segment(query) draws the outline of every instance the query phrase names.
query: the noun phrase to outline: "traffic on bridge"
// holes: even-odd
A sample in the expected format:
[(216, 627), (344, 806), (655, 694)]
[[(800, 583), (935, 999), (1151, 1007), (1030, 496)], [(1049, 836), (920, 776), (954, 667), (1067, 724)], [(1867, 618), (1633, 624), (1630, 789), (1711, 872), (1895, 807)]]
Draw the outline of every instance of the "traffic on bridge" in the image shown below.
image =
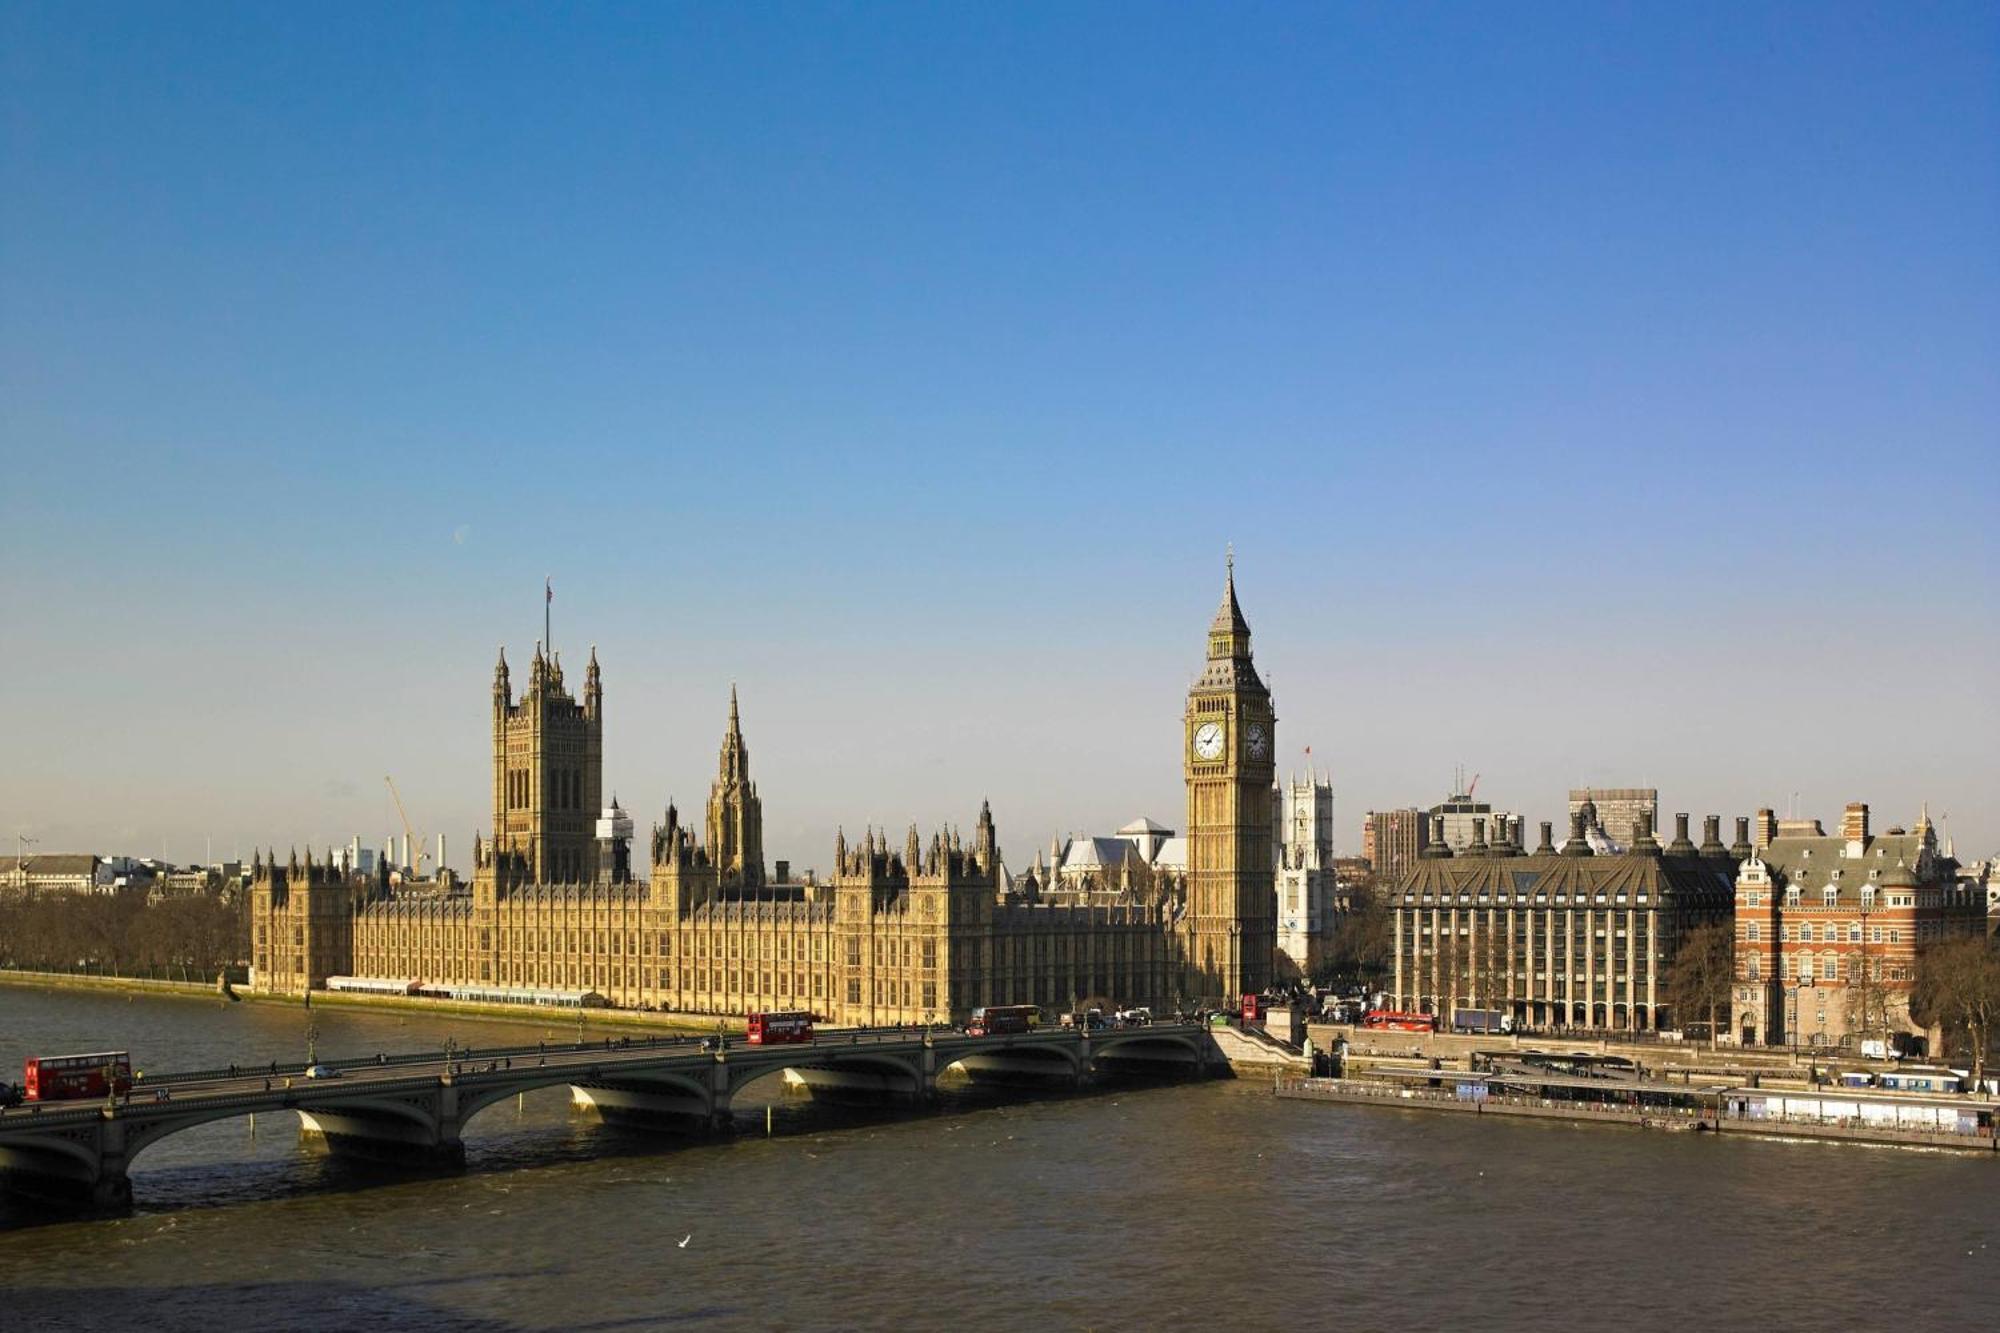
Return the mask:
[(77, 1196), (110, 1210), (130, 1206), (129, 1163), (154, 1142), (195, 1125), (260, 1112), (297, 1111), (304, 1133), (323, 1138), (329, 1148), (382, 1160), (451, 1165), (463, 1162), (462, 1127), (482, 1109), (530, 1091), (567, 1085), (575, 1103), (619, 1123), (728, 1129), (731, 1099), (746, 1085), (773, 1073), (816, 1097), (922, 1105), (935, 1099), (939, 1075), (951, 1070), (972, 1080), (1080, 1085), (1111, 1071), (1202, 1076), (1222, 1063), (1203, 1027), (1187, 1023), (1037, 1026), (1024, 1006), (980, 1015), (964, 1028), (906, 1026), (815, 1030), (809, 1014), (753, 1014), (743, 1035), (634, 1034), (573, 1043), (447, 1048), (334, 1060), (240, 1062), (220, 1068), (162, 1073), (143, 1070), (123, 1050), (30, 1059), (18, 1103), (0, 1111), (0, 1182), (25, 1192)]

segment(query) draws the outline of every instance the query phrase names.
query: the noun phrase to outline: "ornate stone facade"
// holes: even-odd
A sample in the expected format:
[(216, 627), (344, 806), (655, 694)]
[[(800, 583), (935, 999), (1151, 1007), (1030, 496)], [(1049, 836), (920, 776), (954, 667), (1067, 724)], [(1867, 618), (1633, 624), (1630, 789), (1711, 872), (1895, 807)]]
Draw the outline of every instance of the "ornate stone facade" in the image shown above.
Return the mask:
[(742, 735), (736, 690), (732, 684), (728, 728), (721, 750), (718, 777), (712, 788), (707, 811), (708, 842), (724, 884), (734, 887), (756, 888), (764, 883), (760, 800), (749, 774), (749, 755)]
[(512, 697), (509, 669), (502, 649), (493, 682), (493, 841), (499, 848), (524, 855), (539, 880), (574, 881), (590, 876), (596, 857), (592, 828), (602, 806), (602, 684), (594, 646), (588, 664), (584, 698), (581, 704), (565, 690), (560, 658), (546, 657), (537, 643), (526, 688), (517, 704)]
[(1276, 720), (1270, 696), (1252, 662), (1249, 628), (1234, 593), (1232, 558), (1221, 605), (1209, 630), (1207, 663), (1187, 698), (1183, 753), (1187, 800), (1188, 971), (1184, 985), (1188, 995), (1218, 1003), (1264, 989), (1271, 981), (1276, 937), (1272, 804)]
[[(990, 810), (982, 806), (969, 844), (952, 828), (922, 839), (912, 825), (900, 849), (872, 828), (854, 845), (837, 835), (830, 882), (769, 883), (764, 870), (760, 810), (734, 692), (702, 837), (670, 805), (651, 835), (646, 880), (614, 874), (627, 857), (589, 836), (602, 786), (602, 682), (593, 651), (582, 705), (565, 691), (560, 665), (537, 650), (527, 692), (514, 702), (503, 655), (494, 683), (494, 838), (475, 843), (472, 883), (419, 894), (392, 888), (384, 879), (258, 862), (253, 885), (256, 990), (298, 992), (340, 974), (527, 992), (591, 990), (616, 1005), (729, 1016), (757, 1010), (810, 1009), (836, 1024), (960, 1020), (981, 1004), (1036, 1003), (1052, 1011), (1082, 1004), (1172, 1008), (1259, 988), (1269, 979), (1274, 928), (1270, 802), (1273, 712), (1249, 659), (1248, 628), (1235, 601), (1232, 577), (1210, 638), (1210, 668), (1190, 696), (1186, 717), (1191, 851), (1188, 881), (1164, 870), (1109, 888), (1010, 891)], [(622, 811), (605, 810), (601, 828), (624, 828)]]

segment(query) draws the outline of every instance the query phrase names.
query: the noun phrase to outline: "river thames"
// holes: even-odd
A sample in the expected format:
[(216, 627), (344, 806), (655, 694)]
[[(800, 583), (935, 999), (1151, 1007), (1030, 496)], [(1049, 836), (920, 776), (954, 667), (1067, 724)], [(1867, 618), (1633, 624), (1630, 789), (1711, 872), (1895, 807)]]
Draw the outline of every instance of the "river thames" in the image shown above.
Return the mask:
[[(466, 1129), (467, 1169), (444, 1177), (397, 1176), (354, 1167), (302, 1146), (293, 1114), (211, 1125), (167, 1138), (133, 1165), (136, 1212), (120, 1219), (56, 1222), (20, 1199), (0, 1203), (0, 1297), (9, 1325), (48, 1328), (532, 1329), (839, 1328), (1155, 1329), (1199, 1324), (1293, 1329), (1864, 1329), (1902, 1321), (1956, 1328), (2000, 1326), (2000, 1163), (1941, 1153), (1675, 1135), (1280, 1101), (1258, 1080), (962, 1101), (934, 1114), (846, 1114), (750, 1094), (739, 1103), (740, 1136), (715, 1142), (614, 1129), (574, 1110), (556, 1089), (486, 1111)], [(301, 1057), (306, 1016), (290, 1006), (0, 988), (0, 1070), (15, 1080), (26, 1054), (127, 1047), (142, 1070)], [(320, 1052), (332, 1056), (574, 1038), (574, 1026), (318, 1009)]]

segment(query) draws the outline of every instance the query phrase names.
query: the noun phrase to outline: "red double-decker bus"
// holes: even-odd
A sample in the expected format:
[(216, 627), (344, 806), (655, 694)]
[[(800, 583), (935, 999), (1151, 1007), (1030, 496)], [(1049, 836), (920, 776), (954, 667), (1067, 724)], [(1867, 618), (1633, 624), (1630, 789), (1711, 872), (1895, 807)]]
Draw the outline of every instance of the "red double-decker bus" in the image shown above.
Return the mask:
[(1419, 1032), (1435, 1032), (1437, 1028), (1437, 1017), (1430, 1014), (1384, 1010), (1370, 1010), (1364, 1016), (1362, 1026), (1366, 1028)]
[(813, 1026), (816, 1016), (808, 1011), (753, 1012), (747, 1016), (747, 1041), (751, 1044), (775, 1044), (812, 1042), (814, 1038)]
[(1013, 1005), (1009, 1006), (987, 1006), (974, 1009), (965, 1030), (968, 1035), (978, 1036), (1025, 1033), (1039, 1022), (1040, 1010), (1037, 1005)]
[(118, 1094), (129, 1094), (131, 1087), (131, 1067), (129, 1053), (120, 1051), (58, 1056), (29, 1057), (24, 1063), (24, 1100), (45, 1102), (103, 1097), (113, 1087)]
[(1265, 1016), (1262, 997), (1256, 994), (1246, 993), (1241, 995), (1241, 1018), (1246, 1023), (1259, 1021)]

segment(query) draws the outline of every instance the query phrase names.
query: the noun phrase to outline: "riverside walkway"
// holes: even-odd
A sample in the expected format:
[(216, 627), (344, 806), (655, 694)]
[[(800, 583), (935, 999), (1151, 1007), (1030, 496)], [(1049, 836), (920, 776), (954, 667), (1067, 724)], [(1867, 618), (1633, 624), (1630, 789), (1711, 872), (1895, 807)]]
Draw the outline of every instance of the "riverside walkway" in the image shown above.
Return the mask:
[[(1948, 1149), (1996, 1156), (2000, 1151), (1996, 1128), (2000, 1105), (1988, 1100), (1874, 1096), (1843, 1090), (1800, 1092), (1634, 1080), (1619, 1081), (1536, 1075), (1474, 1073), (1461, 1070), (1375, 1070), (1354, 1078), (1280, 1078), (1275, 1085), (1279, 1097), (1461, 1114), (1545, 1119), (1649, 1129)], [(1879, 1114), (1884, 1107), (1909, 1114), (1907, 1124)], [(1788, 1104), (1795, 1101), (1812, 1106), (1811, 1115)], [(1928, 1123), (1916, 1123), (1918, 1112), (1926, 1113)]]

